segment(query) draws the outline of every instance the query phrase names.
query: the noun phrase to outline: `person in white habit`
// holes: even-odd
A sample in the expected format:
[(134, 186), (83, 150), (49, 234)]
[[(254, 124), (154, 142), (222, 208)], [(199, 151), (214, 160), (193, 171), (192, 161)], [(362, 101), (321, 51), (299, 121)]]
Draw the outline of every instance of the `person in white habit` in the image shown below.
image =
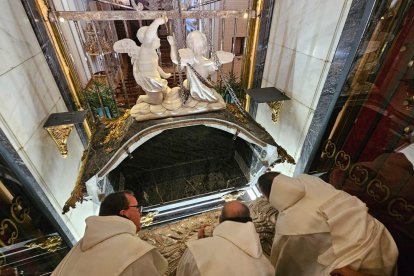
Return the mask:
[[(398, 250), (392, 237), (383, 224), (368, 214), (366, 205), (357, 198), (335, 188), (317, 177), (308, 175), (300, 175), (296, 177), (289, 177), (276, 172), (269, 172), (259, 177), (258, 182), (259, 189), (279, 213), (275, 228), (275, 235), (270, 259), (275, 268), (275, 275), (285, 276), (340, 275), (396, 275), (396, 263), (398, 255)], [(348, 274), (354, 270), (355, 274)]]
[(141, 240), (136, 234), (141, 229), (140, 218), (140, 207), (136, 199), (130, 191), (122, 191), (110, 194), (102, 201), (100, 209), (99, 216), (91, 216), (86, 219), (86, 229), (83, 237), (69, 252), (52, 273), (53, 276), (67, 276), (71, 275), (82, 276), (104, 275), (109, 276), (116, 276), (120, 275), (125, 276), (139, 275), (154, 276), (163, 275), (166, 271), (168, 266), (167, 262), (157, 250), (151, 245)]
[(234, 201), (225, 204), (220, 217), (220, 224), (214, 229), (212, 237), (205, 238), (193, 241), (187, 243), (187, 248), (179, 262), (177, 269), (177, 276), (218, 276), (222, 275), (231, 276), (274, 276), (274, 268), (263, 253), (259, 237), (251, 220), (248, 207), (239, 201)]

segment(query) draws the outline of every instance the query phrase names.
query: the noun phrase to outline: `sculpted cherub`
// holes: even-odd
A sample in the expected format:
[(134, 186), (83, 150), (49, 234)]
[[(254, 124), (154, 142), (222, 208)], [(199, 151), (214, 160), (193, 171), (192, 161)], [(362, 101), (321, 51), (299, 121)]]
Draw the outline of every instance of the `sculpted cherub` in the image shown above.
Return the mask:
[[(191, 97), (199, 101), (210, 102), (217, 102), (219, 96), (214, 89), (210, 87), (206, 81), (209, 76), (218, 69), (214, 59), (209, 59), (205, 57), (207, 53), (208, 45), (206, 35), (198, 31), (194, 31), (188, 34), (186, 41), (188, 48), (179, 49), (180, 60), (181, 66), (186, 66), (186, 71), (187, 79), (184, 84), (190, 91)], [(222, 51), (217, 51), (216, 54), (220, 65), (223, 64), (232, 62), (234, 58), (234, 54)], [(167, 38), (171, 47), (171, 58), (173, 62), (177, 64), (177, 46), (174, 37), (170, 36)], [(196, 74), (193, 69), (197, 72)]]
[(163, 92), (166, 93), (169, 89), (167, 80), (171, 75), (170, 73), (166, 73), (158, 64), (158, 56), (156, 51), (160, 46), (160, 40), (157, 34), (157, 30), (159, 26), (167, 22), (167, 18), (157, 18), (148, 26), (143, 26), (138, 30), (137, 35), (138, 40), (142, 43), (141, 47), (137, 46), (133, 40), (129, 39), (125, 39), (115, 42), (114, 46), (114, 50), (119, 53), (127, 53), (131, 58), (133, 66), (133, 72), (134, 78), (138, 85), (145, 91), (146, 95), (142, 95), (137, 99), (137, 104), (143, 102), (153, 105), (158, 105), (162, 103), (163, 99)]

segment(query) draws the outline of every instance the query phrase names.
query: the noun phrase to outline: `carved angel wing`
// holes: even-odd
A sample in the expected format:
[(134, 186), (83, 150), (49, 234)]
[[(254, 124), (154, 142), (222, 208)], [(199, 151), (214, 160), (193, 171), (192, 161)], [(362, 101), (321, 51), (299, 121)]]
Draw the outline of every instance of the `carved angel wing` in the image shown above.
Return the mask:
[(133, 40), (129, 39), (126, 38), (115, 42), (113, 46), (115, 52), (116, 51), (118, 53), (128, 53), (128, 54), (132, 59), (133, 60), (137, 59), (139, 54), (140, 48), (140, 47), (136, 45), (136, 44)]
[(182, 48), (184, 49), (179, 49), (179, 53), (182, 65), (183, 64), (193, 64), (194, 62), (194, 55), (192, 50), (188, 48)]
[(229, 63), (233, 61), (235, 55), (233, 53), (222, 51), (216, 51), (216, 54), (220, 63), (223, 64)]

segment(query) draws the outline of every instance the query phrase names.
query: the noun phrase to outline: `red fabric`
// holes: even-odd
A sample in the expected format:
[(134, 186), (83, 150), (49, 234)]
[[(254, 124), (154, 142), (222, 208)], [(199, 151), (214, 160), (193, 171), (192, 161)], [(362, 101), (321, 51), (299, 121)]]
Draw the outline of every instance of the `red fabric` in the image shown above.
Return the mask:
[(399, 275), (411, 275), (409, 269), (414, 260), (414, 223), (414, 173), (413, 166), (403, 153), (386, 153), (381, 155), (372, 162), (364, 162), (358, 163), (348, 171), (344, 172), (339, 169), (335, 169), (330, 175), (330, 183), (338, 189), (342, 189), (352, 195), (356, 196), (366, 203), (370, 213), (385, 225), (392, 235), (396, 243), (400, 253), (400, 257), (398, 263)]

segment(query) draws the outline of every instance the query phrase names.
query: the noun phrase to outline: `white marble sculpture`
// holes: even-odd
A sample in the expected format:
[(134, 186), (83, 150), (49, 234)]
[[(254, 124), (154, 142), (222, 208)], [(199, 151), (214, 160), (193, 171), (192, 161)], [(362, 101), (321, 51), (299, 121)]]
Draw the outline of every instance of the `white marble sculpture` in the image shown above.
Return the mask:
[(133, 67), (133, 74), (136, 81), (141, 87), (145, 91), (146, 95), (140, 96), (137, 103), (144, 102), (155, 105), (162, 104), (163, 96), (162, 92), (168, 89), (168, 84), (167, 79), (172, 75), (164, 72), (162, 68), (158, 66), (158, 56), (156, 51), (160, 46), (160, 40), (157, 35), (157, 31), (158, 27), (167, 21), (163, 18), (156, 18), (150, 26), (145, 26), (140, 28), (137, 33), (138, 40), (141, 42), (141, 47), (137, 46), (133, 40), (129, 39), (125, 39), (118, 41), (114, 44), (114, 50), (123, 53), (127, 53), (131, 56)]
[[(190, 41), (189, 48), (179, 50), (183, 66), (192, 65), (198, 73), (195, 73), (187, 68), (187, 76), (188, 80), (184, 81), (184, 85), (190, 90), (191, 95), (188, 100), (184, 103), (180, 97), (180, 87), (170, 88), (166, 79), (170, 77), (171, 73), (166, 73), (158, 64), (158, 56), (156, 51), (160, 46), (160, 40), (157, 35), (157, 30), (159, 26), (166, 23), (167, 19), (157, 17), (149, 27), (141, 27), (136, 34), (141, 43), (141, 47), (137, 46), (133, 40), (129, 39), (123, 39), (114, 43), (114, 50), (119, 53), (127, 53), (131, 57), (131, 61), (133, 65), (133, 74), (136, 82), (145, 91), (146, 95), (141, 95), (130, 111), (131, 116), (140, 121), (152, 119), (183, 115), (221, 109), (225, 108), (226, 104), (220, 95), (213, 89), (204, 84), (207, 77), (218, 68), (213, 60), (209, 60), (204, 57), (206, 51), (202, 49), (203, 45), (207, 46), (207, 41), (205, 35), (200, 32), (191, 32), (186, 41)], [(220, 63), (232, 62), (234, 56), (233, 54), (219, 51), (218, 55)], [(172, 37), (168, 38), (174, 51), (171, 52), (176, 53), (175, 43), (172, 43)], [(174, 54), (171, 60), (176, 61), (177, 54)]]
[[(191, 97), (196, 100), (206, 102), (217, 102), (220, 96), (213, 88), (209, 87), (207, 79), (210, 75), (218, 69), (216, 64), (213, 58), (211, 59), (206, 58), (208, 46), (206, 35), (199, 31), (194, 31), (188, 34), (186, 41), (188, 48), (180, 49), (179, 52), (181, 65), (186, 67), (186, 71), (187, 79), (184, 84), (188, 90), (189, 88)], [(219, 65), (232, 62), (234, 58), (234, 54), (222, 51), (217, 51), (216, 54), (218, 59)], [(171, 58), (174, 63), (178, 64), (177, 57), (176, 44), (172, 36), (168, 36), (168, 40), (171, 46)]]

